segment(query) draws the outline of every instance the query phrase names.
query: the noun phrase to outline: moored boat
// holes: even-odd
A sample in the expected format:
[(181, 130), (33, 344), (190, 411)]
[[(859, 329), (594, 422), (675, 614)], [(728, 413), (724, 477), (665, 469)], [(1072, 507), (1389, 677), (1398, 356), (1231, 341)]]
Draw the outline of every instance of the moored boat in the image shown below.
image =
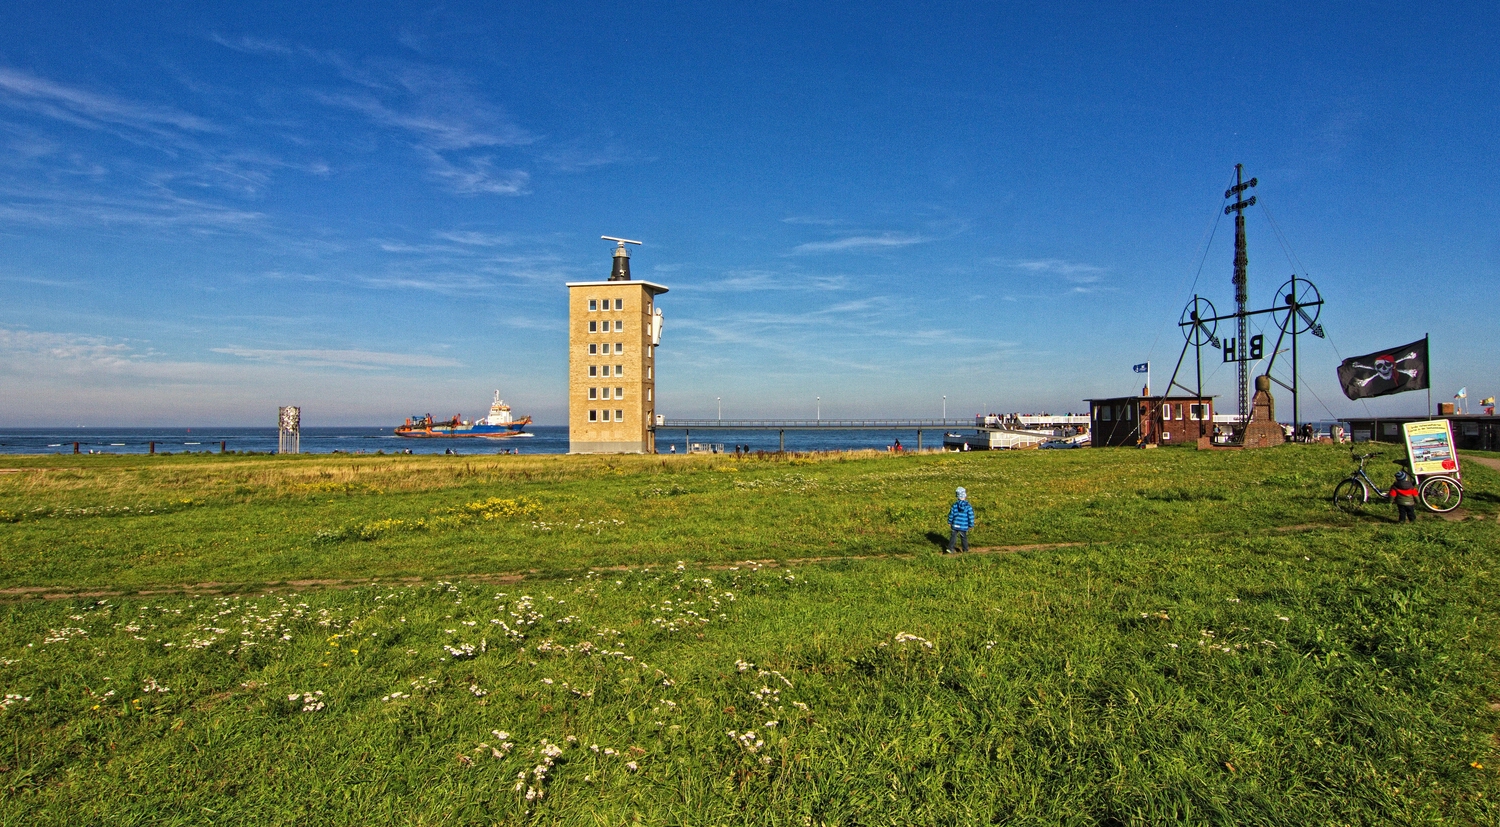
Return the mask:
[(497, 389), (488, 416), (472, 423), (456, 414), (451, 420), (435, 421), (431, 414), (409, 417), (404, 424), (395, 428), (394, 433), (399, 436), (413, 438), (507, 438), (532, 436), (523, 430), (533, 420), (528, 416), (518, 420), (512, 418), (510, 407), (503, 402)]

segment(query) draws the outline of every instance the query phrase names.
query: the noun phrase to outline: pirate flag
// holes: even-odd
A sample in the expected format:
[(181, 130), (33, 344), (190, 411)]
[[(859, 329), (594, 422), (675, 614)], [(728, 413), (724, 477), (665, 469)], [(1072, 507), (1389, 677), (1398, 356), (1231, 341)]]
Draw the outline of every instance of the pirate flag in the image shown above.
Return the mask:
[(1427, 338), (1397, 348), (1345, 359), (1337, 370), (1343, 393), (1351, 400), (1429, 388)]

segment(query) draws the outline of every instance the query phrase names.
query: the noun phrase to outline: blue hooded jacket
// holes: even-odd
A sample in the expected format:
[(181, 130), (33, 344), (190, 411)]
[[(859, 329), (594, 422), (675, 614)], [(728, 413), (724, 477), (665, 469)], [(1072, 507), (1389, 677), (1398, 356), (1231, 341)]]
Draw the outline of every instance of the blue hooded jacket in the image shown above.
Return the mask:
[(957, 530), (964, 531), (970, 530), (975, 523), (975, 513), (973, 508), (966, 499), (959, 499), (953, 503), (948, 516), (948, 521), (951, 527)]

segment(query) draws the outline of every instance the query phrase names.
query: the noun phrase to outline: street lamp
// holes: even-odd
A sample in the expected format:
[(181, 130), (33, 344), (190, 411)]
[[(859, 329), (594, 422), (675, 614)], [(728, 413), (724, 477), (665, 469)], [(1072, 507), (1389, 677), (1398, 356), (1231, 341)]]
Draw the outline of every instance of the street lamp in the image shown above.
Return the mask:
[(943, 414), (942, 418), (946, 421), (946, 395), (942, 396), (943, 404)]
[(817, 405), (817, 420), (820, 421), (821, 419), (821, 396), (816, 397)]
[(722, 422), (722, 401), (721, 397), (716, 397), (716, 401), (718, 404), (718, 420)]

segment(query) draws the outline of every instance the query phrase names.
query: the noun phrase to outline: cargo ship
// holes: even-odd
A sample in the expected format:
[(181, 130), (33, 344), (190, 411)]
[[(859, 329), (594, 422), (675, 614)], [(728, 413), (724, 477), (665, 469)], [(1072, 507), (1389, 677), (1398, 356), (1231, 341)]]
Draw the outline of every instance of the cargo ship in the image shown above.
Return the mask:
[(477, 421), (462, 420), (458, 414), (446, 421), (434, 421), (431, 414), (409, 417), (402, 426), (395, 427), (394, 432), (398, 436), (414, 438), (507, 438), (532, 436), (522, 430), (533, 420), (528, 416), (516, 421), (512, 416), (510, 407), (503, 402), (497, 389), (487, 417)]

